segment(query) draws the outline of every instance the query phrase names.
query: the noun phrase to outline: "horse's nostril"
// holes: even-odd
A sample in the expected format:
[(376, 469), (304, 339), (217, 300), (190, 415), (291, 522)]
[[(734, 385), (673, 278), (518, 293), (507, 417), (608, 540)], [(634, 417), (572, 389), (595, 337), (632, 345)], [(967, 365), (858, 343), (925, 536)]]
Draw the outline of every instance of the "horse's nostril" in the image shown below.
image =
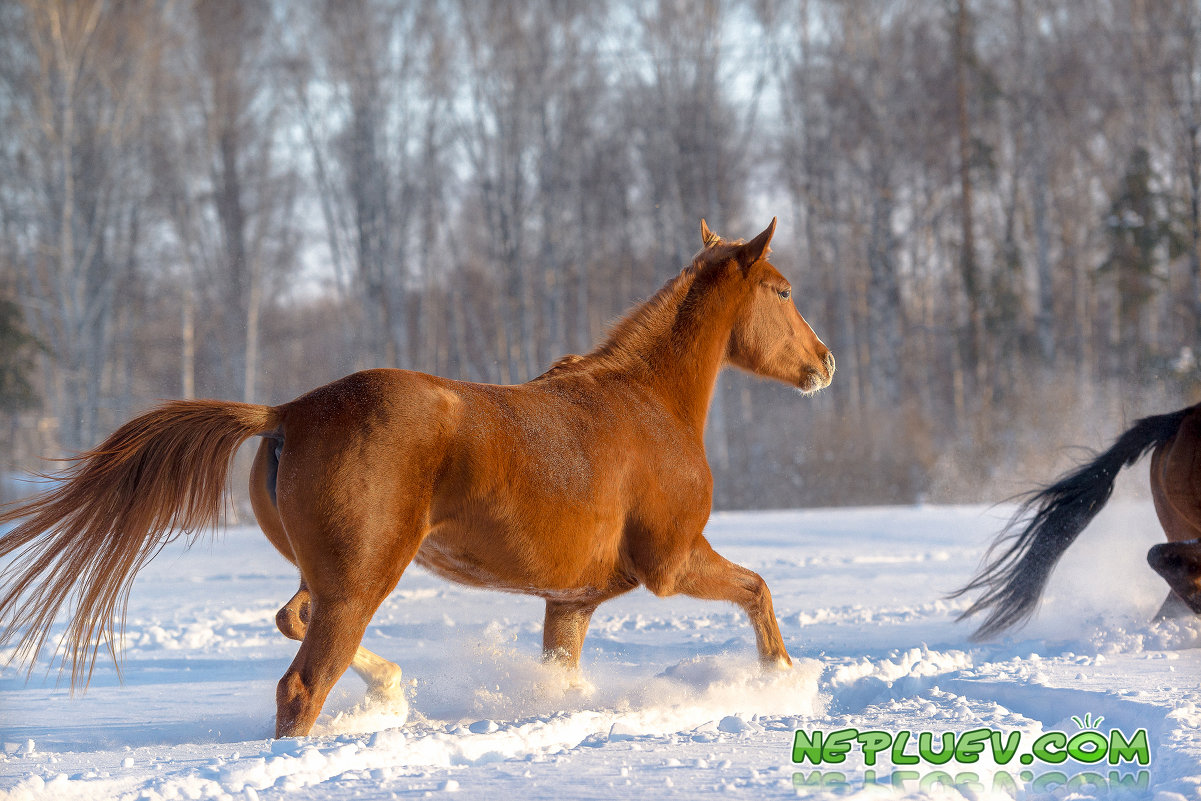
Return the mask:
[(833, 354), (828, 350), (824, 358), (825, 365), (828, 371), (832, 375), (835, 371), (835, 359)]

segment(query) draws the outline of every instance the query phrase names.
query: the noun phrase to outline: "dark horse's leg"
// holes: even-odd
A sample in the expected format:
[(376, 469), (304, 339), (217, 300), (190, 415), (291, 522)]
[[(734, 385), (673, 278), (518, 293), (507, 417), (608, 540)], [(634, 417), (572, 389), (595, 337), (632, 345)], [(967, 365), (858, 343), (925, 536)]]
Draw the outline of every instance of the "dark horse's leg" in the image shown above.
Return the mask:
[(765, 666), (785, 668), (791, 666), (792, 662), (785, 648), (775, 615), (770, 591), (761, 576), (750, 570), (727, 560), (715, 552), (702, 536), (694, 548), (676, 579), (674, 591), (701, 599), (730, 601), (741, 607), (747, 615), (755, 632), (760, 663)]
[(1190, 541), (1162, 543), (1151, 548), (1148, 553), (1148, 562), (1168, 583), (1172, 591), (1157, 615), (1156, 620), (1190, 614), (1201, 614), (1201, 540)]
[(1175, 435), (1152, 454), (1150, 473), (1152, 496), (1158, 517), (1168, 541), (1150, 548), (1147, 556), (1149, 564), (1164, 578), (1171, 588), (1171, 592), (1156, 616), (1156, 620), (1201, 613), (1201, 414), (1193, 413), (1184, 419)]

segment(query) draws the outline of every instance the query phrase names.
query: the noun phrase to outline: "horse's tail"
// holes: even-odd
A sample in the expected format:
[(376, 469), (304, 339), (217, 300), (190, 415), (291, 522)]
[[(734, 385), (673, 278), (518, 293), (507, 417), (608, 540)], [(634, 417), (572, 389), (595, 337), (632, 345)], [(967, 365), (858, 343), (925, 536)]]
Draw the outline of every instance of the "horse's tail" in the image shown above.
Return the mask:
[[(221, 515), (229, 465), (239, 446), (249, 437), (272, 430), (279, 424), (277, 410), (266, 406), (208, 400), (167, 402), (123, 425), (98, 447), (67, 460), (74, 464), (49, 478), (58, 485), (26, 501), (0, 508), (0, 524), (25, 519), (0, 538), (0, 566), (10, 556), (13, 560), (0, 570), (0, 645), (16, 643), (11, 660), (28, 661), (30, 671), (67, 597), (75, 594), (71, 619), (63, 636), (62, 668), (71, 663), (71, 688), (89, 683), (102, 640), (120, 671), (118, 653), (133, 576), (169, 542), (186, 533), (189, 545), (201, 531), (216, 525)], [(114, 620), (119, 605), (119, 624)]]
[(1025, 494), (1017, 512), (985, 556), (986, 561), (1000, 548), (1005, 549), (984, 566), (973, 580), (949, 597), (957, 597), (980, 590), (985, 591), (957, 620), (987, 611), (986, 618), (973, 635), (974, 639), (985, 639), (1024, 622), (1032, 615), (1051, 572), (1064, 552), (1106, 504), (1112, 493), (1115, 480), (1120, 470), (1133, 464), (1153, 448), (1167, 441), (1176, 433), (1184, 419), (1196, 407), (1190, 407), (1175, 412), (1141, 419), (1119, 437), (1108, 450), (1047, 487)]

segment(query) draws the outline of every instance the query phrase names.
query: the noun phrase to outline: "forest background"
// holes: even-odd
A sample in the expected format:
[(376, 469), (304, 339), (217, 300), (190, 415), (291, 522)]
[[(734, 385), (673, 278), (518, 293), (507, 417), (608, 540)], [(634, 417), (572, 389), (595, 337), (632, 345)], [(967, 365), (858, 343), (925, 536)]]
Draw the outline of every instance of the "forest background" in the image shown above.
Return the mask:
[(276, 404), (355, 369), (392, 365), (487, 383), (527, 381), (565, 352), (587, 352), (617, 316), (681, 269), (700, 245), (699, 219), (727, 236), (750, 237), (778, 215), (773, 262), (793, 281), (797, 306), (839, 359), (834, 385), (813, 398), (730, 371), (719, 381), (706, 434), (720, 508), (1000, 500), (1079, 457), (1065, 445), (1102, 445), (1136, 417), (1201, 400), (1196, 359), (1201, 341), (1201, 6), (1194, 0), (667, 0), (551, 1), (0, 0), (0, 469), (3, 495), (22, 491), (11, 475), (53, 467), (39, 458), (85, 449), (158, 398), (215, 397)]

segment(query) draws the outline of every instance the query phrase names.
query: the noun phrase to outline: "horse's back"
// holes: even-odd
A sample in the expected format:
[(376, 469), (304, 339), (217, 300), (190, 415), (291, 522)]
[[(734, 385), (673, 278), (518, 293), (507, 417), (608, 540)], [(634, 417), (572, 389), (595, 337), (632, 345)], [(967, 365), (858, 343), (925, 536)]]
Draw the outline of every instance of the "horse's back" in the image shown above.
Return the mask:
[[(284, 420), (325, 423), (344, 414), (359, 423), (370, 423), (377, 415), (389, 413), (403, 414), (407, 411), (418, 411), (423, 402), (445, 402), (456, 394), (446, 388), (456, 382), (423, 373), (401, 369), (377, 368), (355, 372), (316, 388), (279, 407)], [(311, 420), (315, 415), (321, 419)]]
[(360, 462), (376, 450), (387, 449), (387, 462), (394, 467), (427, 455), (437, 455), (437, 465), (426, 464), (426, 470), (448, 494), (496, 493), (516, 484), (532, 498), (553, 497), (566, 504), (580, 503), (613, 493), (613, 479), (624, 477), (626, 467), (647, 462), (648, 455), (669, 444), (668, 453), (678, 455), (684, 446), (675, 427), (663, 424), (663, 414), (643, 392), (591, 380), (540, 382), (511, 386), (469, 383), (406, 370), (378, 369), (357, 372), (323, 386), (279, 407), (285, 454), (289, 448), (319, 451), (327, 461), (352, 460)]

